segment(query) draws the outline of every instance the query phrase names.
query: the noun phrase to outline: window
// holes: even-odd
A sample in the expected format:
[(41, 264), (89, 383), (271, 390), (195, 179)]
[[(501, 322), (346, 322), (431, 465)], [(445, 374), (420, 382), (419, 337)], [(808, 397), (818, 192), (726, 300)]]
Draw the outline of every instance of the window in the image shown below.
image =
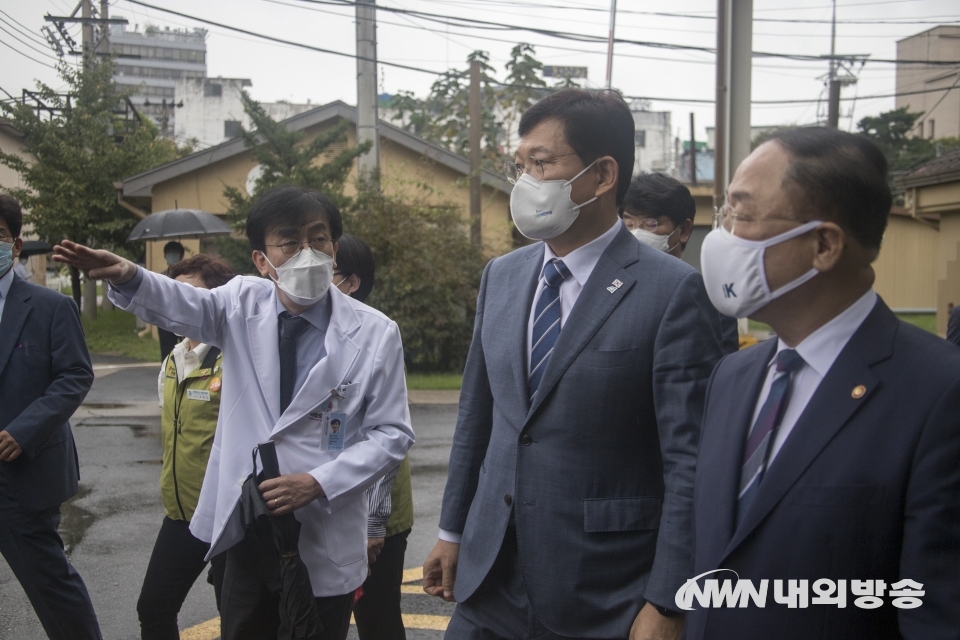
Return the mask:
[(224, 122), (224, 137), (228, 139), (239, 137), (240, 135), (241, 122), (239, 121), (228, 120)]
[(217, 83), (208, 83), (210, 82), (204, 84), (204, 97), (222, 97), (222, 85)]
[(933, 139), (934, 137), (935, 139), (935, 120), (930, 118), (929, 123), (929, 138)]
[(635, 147), (645, 148), (645, 130), (635, 130)]

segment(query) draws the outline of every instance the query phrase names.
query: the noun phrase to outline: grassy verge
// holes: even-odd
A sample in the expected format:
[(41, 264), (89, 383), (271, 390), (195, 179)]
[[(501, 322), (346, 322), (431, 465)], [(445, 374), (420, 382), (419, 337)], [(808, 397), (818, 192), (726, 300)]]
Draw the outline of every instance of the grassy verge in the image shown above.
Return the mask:
[(412, 373), (408, 373), (406, 378), (408, 389), (421, 390), (458, 390), (461, 388), (462, 378), (462, 374), (446, 373), (428, 374)]
[(936, 334), (937, 330), (936, 314), (897, 314), (897, 317), (903, 321), (935, 334)]
[(136, 331), (136, 319), (133, 315), (118, 309), (109, 311), (98, 310), (97, 319), (93, 321), (83, 318), (82, 320), (89, 351), (98, 354), (122, 356), (145, 361), (160, 362), (159, 343), (150, 337), (139, 338)]

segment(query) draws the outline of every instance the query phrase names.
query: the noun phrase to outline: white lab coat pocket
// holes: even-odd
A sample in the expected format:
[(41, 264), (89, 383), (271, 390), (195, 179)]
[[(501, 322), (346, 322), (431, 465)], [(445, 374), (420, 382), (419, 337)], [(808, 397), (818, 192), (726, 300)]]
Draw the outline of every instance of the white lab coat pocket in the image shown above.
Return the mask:
[(322, 510), (318, 510), (320, 514), (320, 520), (323, 542), (328, 558), (338, 566), (343, 567), (365, 560), (367, 543), (366, 532), (366, 523), (368, 512), (368, 504), (365, 493), (345, 504), (333, 514), (329, 514)]

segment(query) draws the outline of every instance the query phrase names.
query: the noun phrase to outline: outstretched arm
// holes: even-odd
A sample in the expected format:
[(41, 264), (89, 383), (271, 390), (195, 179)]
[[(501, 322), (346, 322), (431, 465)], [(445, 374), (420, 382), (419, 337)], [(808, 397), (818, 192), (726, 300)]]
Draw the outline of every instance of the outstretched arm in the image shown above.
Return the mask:
[(116, 286), (122, 285), (133, 279), (138, 269), (137, 265), (132, 262), (105, 250), (96, 250), (65, 239), (62, 243), (55, 246), (53, 252), (53, 261), (75, 267), (79, 270), (87, 273), (90, 278), (107, 280)]

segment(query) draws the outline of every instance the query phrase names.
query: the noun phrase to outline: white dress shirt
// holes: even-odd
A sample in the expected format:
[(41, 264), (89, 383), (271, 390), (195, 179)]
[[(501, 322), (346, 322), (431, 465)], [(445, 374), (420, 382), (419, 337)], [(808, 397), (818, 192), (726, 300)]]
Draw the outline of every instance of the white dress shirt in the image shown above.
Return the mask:
[(2, 318), (5, 302), (8, 296), (13, 280), (13, 270), (11, 267), (0, 279), (0, 318)]
[[(601, 256), (623, 226), (623, 222), (618, 218), (610, 229), (594, 240), (572, 251), (561, 259), (571, 274), (560, 286), (561, 317), (560, 321), (561, 331), (580, 294)], [(529, 376), (530, 349), (534, 325), (536, 304), (545, 286), (543, 267), (550, 261), (557, 257), (548, 244), (544, 242), (544, 256), (537, 287), (528, 316), (527, 331), (527, 372)], [(440, 540), (460, 544), (462, 534), (441, 529), (439, 535)]]
[[(790, 398), (771, 448), (768, 465), (772, 462), (792, 431), (813, 395), (843, 349), (874, 308), (877, 298), (875, 291), (871, 289), (852, 305), (811, 334), (794, 348), (803, 359), (804, 363), (793, 375)], [(768, 371), (754, 410), (751, 425), (756, 422), (759, 412), (767, 398), (776, 373), (775, 354), (768, 364)], [(789, 347), (779, 339), (777, 353)]]
[[(177, 344), (167, 358), (173, 357), (175, 362), (175, 368), (177, 376), (177, 385), (181, 384), (185, 378), (198, 368), (209, 351), (210, 345), (201, 343), (191, 350), (189, 346), (190, 340), (186, 338)], [(162, 363), (158, 379), (158, 391), (160, 408), (163, 408), (164, 390), (164, 382), (168, 360), (166, 358)]]

